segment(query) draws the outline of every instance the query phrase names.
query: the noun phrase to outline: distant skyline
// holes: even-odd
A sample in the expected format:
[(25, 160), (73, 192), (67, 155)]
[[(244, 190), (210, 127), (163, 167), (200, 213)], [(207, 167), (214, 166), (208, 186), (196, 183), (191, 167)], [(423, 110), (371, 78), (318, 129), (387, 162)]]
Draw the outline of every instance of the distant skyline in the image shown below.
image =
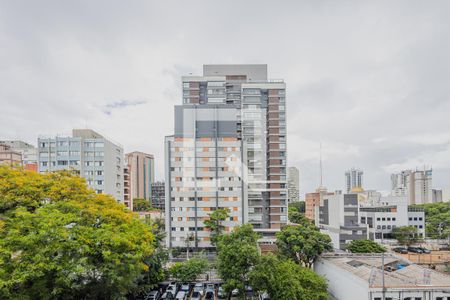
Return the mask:
[(202, 74), (202, 64), (251, 63), (265, 63), (272, 79), (283, 78), (287, 86), (288, 165), (299, 168), (301, 197), (319, 186), (319, 144), (322, 143), (323, 183), (330, 190), (345, 189), (345, 171), (353, 167), (364, 170), (364, 188), (390, 191), (390, 174), (405, 169), (432, 167), (434, 188), (450, 187), (450, 61), (450, 20), (447, 13), (450, 8), (449, 1), (285, 1), (278, 3), (271, 1), (229, 1), (219, 9), (214, 1), (179, 2), (171, 1), (12, 1), (0, 0), (0, 139), (18, 139), (36, 144), (38, 135), (70, 134), (72, 128), (91, 128), (123, 145), (125, 152), (141, 151), (155, 155), (156, 180), (163, 179), (164, 136), (173, 132), (173, 106), (181, 103), (181, 75)]

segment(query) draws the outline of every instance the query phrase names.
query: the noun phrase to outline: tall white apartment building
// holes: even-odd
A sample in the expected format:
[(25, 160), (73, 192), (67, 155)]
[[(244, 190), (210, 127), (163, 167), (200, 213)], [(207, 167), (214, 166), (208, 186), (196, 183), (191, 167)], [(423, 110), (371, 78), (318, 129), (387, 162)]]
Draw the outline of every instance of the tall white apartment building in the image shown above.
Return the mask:
[(182, 76), (183, 88), (183, 105), (175, 106), (175, 130), (174, 135), (166, 137), (166, 181), (166, 215), (167, 243), (169, 247), (185, 247), (187, 238), (192, 237), (196, 247), (211, 247), (209, 232), (204, 229), (203, 223), (208, 217), (209, 213), (218, 208), (229, 208), (231, 218), (225, 222), (226, 231), (230, 231), (233, 227), (245, 223), (250, 223), (267, 238), (273, 236), (287, 220), (286, 147), (285, 83), (280, 80), (267, 80), (267, 65), (204, 65), (203, 76)]
[(425, 169), (423, 170), (405, 170), (395, 174), (391, 174), (391, 185), (392, 195), (399, 196), (408, 196), (409, 204), (433, 203), (432, 180), (432, 169)]
[(73, 170), (86, 179), (88, 185), (98, 193), (100, 194), (104, 193), (109, 194), (116, 198), (119, 202), (123, 203), (123, 148), (119, 144), (115, 143), (96, 132), (90, 129), (74, 129), (71, 137), (66, 136), (44, 137), (38, 137), (38, 162), (39, 172), (55, 171), (68, 169)]
[(290, 203), (292, 202), (296, 202), (300, 200), (299, 195), (299, 170), (295, 167), (289, 167), (288, 170), (288, 183), (287, 181), (288, 187), (288, 199)]
[(346, 192), (349, 193), (355, 188), (359, 188), (362, 189), (363, 185), (363, 170), (353, 168), (345, 172), (346, 186)]

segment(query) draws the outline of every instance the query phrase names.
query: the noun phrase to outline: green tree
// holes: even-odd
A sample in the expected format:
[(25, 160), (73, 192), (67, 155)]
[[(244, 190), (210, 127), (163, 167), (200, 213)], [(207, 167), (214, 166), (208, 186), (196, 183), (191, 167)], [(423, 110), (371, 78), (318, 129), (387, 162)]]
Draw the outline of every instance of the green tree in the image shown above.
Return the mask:
[(192, 282), (197, 280), (198, 276), (205, 272), (209, 265), (207, 260), (200, 258), (194, 258), (196, 257), (190, 259), (183, 262), (178, 262), (170, 267), (169, 272), (174, 278), (182, 282)]
[(223, 226), (223, 222), (227, 219), (229, 218), (229, 209), (220, 208), (213, 211), (213, 212), (209, 214), (209, 219), (203, 222), (205, 227), (206, 228), (211, 231), (210, 237), (211, 235), (211, 244), (216, 245), (219, 237), (221, 236), (225, 228), (225, 226)]
[(42, 174), (0, 167), (0, 253), (0, 295), (9, 299), (106, 299), (119, 298), (136, 288), (136, 282), (149, 267), (144, 260), (154, 254), (154, 237), (150, 227), (110, 196), (96, 194), (86, 186), (85, 180), (69, 172)]
[(313, 225), (304, 226), (294, 225), (288, 225), (283, 227), (281, 231), (276, 234), (277, 239), (276, 243), (278, 247), (280, 255), (285, 258), (291, 259), (297, 263), (305, 266), (309, 268), (322, 252), (333, 250), (330, 237), (328, 235), (320, 233), (317, 227)]
[(296, 201), (298, 202), (293, 202), (289, 203), (288, 208), (289, 211), (296, 211), (303, 214), (305, 213), (305, 201)]
[(328, 300), (327, 287), (326, 281), (321, 277), (311, 270), (300, 266), (291, 260), (281, 260), (272, 254), (262, 256), (260, 261), (251, 271), (249, 275), (251, 285), (254, 289), (262, 292), (266, 291), (269, 295), (271, 299), (310, 300)]
[(139, 212), (143, 212), (152, 210), (152, 206), (150, 201), (146, 199), (140, 198), (137, 198), (133, 199), (133, 211)]
[(298, 224), (305, 226), (313, 225), (313, 223), (307, 218), (306, 218), (304, 214), (297, 211), (289, 211), (288, 215), (289, 219), (289, 221), (293, 223)]
[(418, 229), (413, 226), (400, 226), (402, 227), (397, 227), (392, 230), (392, 234), (395, 239), (397, 239), (400, 245), (410, 245), (415, 243), (419, 240), (418, 233)]
[(217, 247), (218, 247), (217, 268), (220, 275), (223, 281), (223, 288), (228, 293), (232, 291), (233, 289), (238, 288), (240, 293), (240, 297), (243, 297), (244, 286), (249, 284), (249, 272), (258, 263), (260, 255), (257, 243), (259, 235), (253, 231), (253, 228), (251, 224), (246, 224), (234, 228), (233, 232), (224, 235), (219, 239)]
[(447, 239), (450, 235), (450, 202), (440, 202), (436, 203), (432, 203), (416, 205), (411, 206), (414, 208), (420, 208), (424, 209), (425, 213), (425, 219), (426, 237), (434, 239)]
[(347, 250), (351, 251), (353, 253), (379, 253), (386, 252), (386, 248), (377, 243), (371, 240), (363, 239), (365, 240), (355, 240), (351, 241), (347, 247)]

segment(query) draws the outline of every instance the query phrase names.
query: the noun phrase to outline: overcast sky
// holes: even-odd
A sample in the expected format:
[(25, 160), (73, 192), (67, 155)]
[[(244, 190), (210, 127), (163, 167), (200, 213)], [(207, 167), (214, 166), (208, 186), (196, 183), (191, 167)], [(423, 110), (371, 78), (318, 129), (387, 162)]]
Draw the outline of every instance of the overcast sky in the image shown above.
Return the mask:
[(157, 178), (163, 179), (163, 139), (173, 131), (173, 105), (181, 103), (181, 75), (201, 74), (203, 64), (224, 63), (268, 63), (269, 78), (286, 80), (287, 88), (288, 164), (300, 168), (301, 194), (315, 189), (319, 182), (319, 142), (323, 145), (324, 182), (329, 189), (344, 189), (344, 171), (352, 166), (364, 169), (364, 188), (389, 191), (391, 172), (428, 165), (434, 168), (434, 186), (450, 188), (450, 1), (166, 1), (40, 1), (0, 0), (0, 139), (21, 139), (36, 144), (38, 135), (70, 134), (72, 128), (91, 128), (121, 143), (126, 151), (141, 150), (155, 155)]

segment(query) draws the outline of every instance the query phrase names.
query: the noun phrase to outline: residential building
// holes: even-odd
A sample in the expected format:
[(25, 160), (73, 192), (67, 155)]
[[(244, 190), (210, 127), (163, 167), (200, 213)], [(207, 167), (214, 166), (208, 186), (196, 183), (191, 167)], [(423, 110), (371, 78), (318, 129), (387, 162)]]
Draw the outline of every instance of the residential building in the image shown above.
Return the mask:
[(424, 238), (425, 236), (425, 214), (423, 208), (414, 208), (408, 206), (408, 200), (407, 196), (388, 196), (386, 197), (381, 197), (378, 205), (361, 206), (359, 209), (359, 216), (361, 225), (367, 224), (366, 225), (369, 231), (369, 239), (380, 240), (382, 237), (386, 239), (393, 238), (391, 234), (393, 229), (404, 226), (413, 226), (417, 229), (419, 237)]
[(438, 202), (442, 202), (443, 200), (443, 191), (438, 189), (432, 189), (432, 202), (434, 203)]
[(124, 202), (124, 184), (123, 161), (123, 148), (118, 144), (90, 129), (74, 129), (71, 136), (38, 137), (38, 160), (39, 172), (55, 171), (68, 169), (77, 173), (86, 179), (88, 186), (95, 190), (99, 194), (105, 193), (113, 196), (120, 202)]
[(349, 193), (355, 188), (359, 188), (362, 189), (363, 187), (363, 170), (353, 168), (345, 172), (346, 184), (346, 192)]
[(324, 187), (320, 187), (313, 193), (306, 193), (305, 196), (305, 217), (312, 221), (315, 221), (315, 217), (316, 207), (320, 206), (320, 202), (321, 196), (326, 195), (332, 195), (335, 193), (328, 193), (326, 188)]
[(125, 166), (127, 181), (126, 179), (127, 186), (124, 186), (124, 194), (127, 196), (126, 205), (132, 209), (133, 205), (133, 199), (139, 198), (148, 200), (150, 204), (151, 200), (152, 184), (154, 181), (154, 159), (153, 155), (141, 152), (135, 151), (125, 155)]
[(391, 175), (392, 195), (399, 196), (408, 196), (409, 204), (433, 203), (432, 182), (432, 169), (428, 169), (424, 168), (424, 170), (404, 170), (399, 173)]
[(1, 140), (0, 143), (6, 145), (10, 146), (11, 150), (13, 150), (20, 153), (22, 157), (22, 164), (25, 170), (37, 171), (37, 149), (35, 146), (20, 140)]
[(299, 194), (299, 170), (295, 167), (289, 167), (288, 170), (288, 179), (287, 183), (288, 187), (288, 203), (300, 201)]
[(165, 183), (162, 181), (158, 181), (153, 183), (151, 188), (152, 190), (151, 195), (152, 207), (162, 211), (164, 212), (165, 210)]
[(174, 135), (166, 137), (166, 201), (166, 226), (168, 233), (168, 247), (184, 246), (186, 237), (192, 233), (197, 247), (210, 247), (209, 234), (203, 227), (203, 222), (211, 211), (220, 207), (229, 208), (231, 218), (225, 222), (226, 231), (230, 231), (235, 226), (245, 223), (250, 223), (266, 237), (273, 236), (287, 221), (286, 135), (285, 94), (285, 83), (281, 80), (267, 80), (267, 65), (204, 65), (203, 76), (186, 76), (182, 78), (183, 86), (183, 104), (175, 106), (175, 130)]
[(367, 227), (359, 224), (358, 207), (358, 194), (341, 194), (336, 193), (332, 195), (322, 194), (320, 201), (320, 205), (315, 207), (315, 223), (320, 229), (324, 233), (328, 234), (332, 241), (334, 248), (344, 250), (351, 241), (361, 239), (368, 239)]
[(0, 144), (0, 164), (7, 165), (11, 167), (21, 167), (22, 165), (22, 156), (20, 152), (14, 150), (9, 146), (5, 144)]
[(391, 300), (395, 299), (408, 300), (449, 300), (450, 296), (450, 276), (414, 264), (399, 256), (392, 254), (364, 254), (334, 253), (332, 254), (323, 254), (314, 264), (314, 271), (318, 274), (325, 277), (327, 281), (330, 299), (343, 300), (353, 299), (364, 300)]
[(133, 200), (131, 196), (130, 183), (130, 171), (128, 163), (127, 163), (125, 159), (125, 163), (123, 168), (124, 176), (124, 204), (128, 209), (133, 210)]
[(450, 202), (450, 188), (444, 188), (442, 191), (442, 201), (445, 202)]

